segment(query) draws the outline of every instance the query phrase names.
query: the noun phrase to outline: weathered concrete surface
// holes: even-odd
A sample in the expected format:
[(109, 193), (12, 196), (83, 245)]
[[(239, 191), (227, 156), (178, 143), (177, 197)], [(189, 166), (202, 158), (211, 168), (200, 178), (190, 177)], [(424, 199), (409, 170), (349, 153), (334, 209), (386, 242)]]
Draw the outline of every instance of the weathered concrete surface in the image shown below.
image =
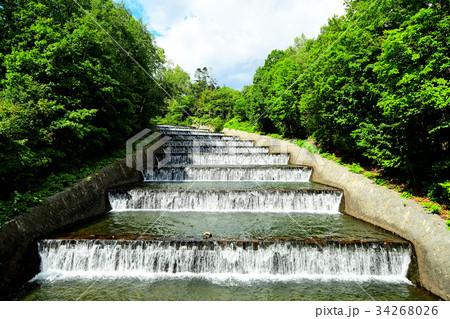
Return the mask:
[(253, 140), (257, 146), (269, 146), (272, 153), (290, 153), (290, 163), (294, 164), (311, 166), (313, 169), (312, 180), (339, 188), (344, 191), (346, 213), (360, 219), (388, 230), (404, 238), (412, 243), (416, 252), (421, 283), (428, 290), (446, 300), (450, 300), (450, 231), (446, 230), (446, 222), (438, 216), (430, 214), (414, 201), (402, 198), (396, 192), (377, 185), (372, 181), (359, 174), (351, 173), (349, 169), (288, 142), (266, 136), (229, 129), (224, 129), (224, 134), (238, 136), (242, 139)]
[(142, 180), (142, 174), (137, 171), (126, 166), (124, 161), (119, 161), (105, 167), (94, 174), (78, 182), (73, 186), (48, 198), (44, 204), (30, 209), (28, 213), (20, 216), (4, 224), (0, 231), (0, 298), (6, 298), (7, 294), (17, 289), (34, 276), (39, 270), (40, 261), (37, 249), (37, 241), (43, 238), (52, 232), (71, 224), (105, 213), (111, 209), (107, 198), (106, 189)]

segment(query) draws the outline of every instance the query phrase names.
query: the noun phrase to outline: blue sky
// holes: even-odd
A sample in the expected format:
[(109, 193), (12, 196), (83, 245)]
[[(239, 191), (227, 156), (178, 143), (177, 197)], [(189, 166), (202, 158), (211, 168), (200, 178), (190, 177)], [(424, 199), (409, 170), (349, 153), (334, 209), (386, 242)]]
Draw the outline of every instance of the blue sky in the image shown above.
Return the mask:
[(275, 49), (285, 49), (293, 43), (295, 37), (305, 34), (307, 38), (315, 38), (320, 32), (320, 28), (327, 23), (328, 18), (346, 13), (342, 0), (125, 0), (124, 3), (136, 18), (141, 18), (156, 38), (157, 45), (164, 49), (167, 58), (190, 74), (192, 79), (196, 69), (206, 66), (211, 70), (219, 85), (224, 85), (237, 89), (252, 83), (253, 75), (258, 66), (263, 65), (268, 54)]

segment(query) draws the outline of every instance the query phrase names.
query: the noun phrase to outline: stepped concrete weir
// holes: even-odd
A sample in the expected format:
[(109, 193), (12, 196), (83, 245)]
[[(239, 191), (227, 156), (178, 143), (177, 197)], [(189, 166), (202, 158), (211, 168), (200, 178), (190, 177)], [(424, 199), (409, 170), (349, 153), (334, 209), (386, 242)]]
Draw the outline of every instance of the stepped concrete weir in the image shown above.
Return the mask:
[(311, 169), (307, 167), (271, 166), (258, 166), (242, 167), (220, 166), (203, 166), (175, 167), (165, 166), (159, 169), (147, 170), (143, 172), (145, 181), (149, 182), (164, 181), (170, 182), (181, 181), (239, 181), (250, 181), (264, 182), (262, 181), (306, 182), (310, 180), (311, 173)]
[(233, 212), (231, 211), (272, 212), (299, 212), (322, 213), (337, 214), (339, 209), (342, 193), (334, 190), (307, 191), (301, 190), (290, 191), (278, 190), (212, 190), (184, 189), (178, 190), (166, 189), (162, 190), (156, 189), (134, 189), (127, 191), (111, 191), (109, 194), (110, 203), (113, 211), (118, 210), (122, 211), (131, 210), (169, 210), (194, 211), (199, 210)]
[[(16, 298), (23, 300), (45, 300), (49, 298), (67, 300), (80, 299), (72, 293), (81, 289), (86, 300), (102, 298), (115, 300), (135, 298), (142, 300), (203, 300), (208, 297), (217, 300), (291, 300), (336, 300), (437, 300), (434, 296), (415, 284), (413, 277), (415, 260), (413, 246), (396, 235), (345, 214), (343, 208), (345, 189), (338, 184), (315, 179), (316, 169), (310, 162), (292, 161), (292, 153), (253, 141), (255, 136), (244, 138), (229, 133), (213, 133), (205, 128), (198, 129), (160, 124), (158, 131), (171, 138), (153, 155), (161, 167), (142, 169), (143, 181), (128, 185), (110, 187), (106, 197), (109, 204), (108, 212), (102, 216), (49, 234), (36, 242), (35, 253), (40, 259), (40, 269)], [(324, 296), (323, 289), (330, 292)]]
[(281, 241), (277, 242), (242, 241), (238, 242), (224, 241), (156, 241), (78, 240), (44, 240), (39, 243), (39, 251), (42, 261), (41, 272), (37, 278), (53, 277), (58, 274), (65, 276), (99, 277), (150, 276), (156, 274), (166, 274), (189, 273), (199, 275), (225, 275), (230, 276), (248, 274), (258, 275), (262, 279), (280, 276), (285, 280), (296, 278), (320, 278), (320, 280), (358, 280), (407, 281), (406, 277), (410, 263), (411, 252), (408, 245), (345, 244), (339, 243), (320, 246), (296, 242)]
[(168, 152), (177, 154), (177, 153), (181, 154), (192, 153), (196, 151), (200, 153), (206, 153), (227, 154), (238, 154), (243, 153), (241, 154), (250, 153), (252, 154), (257, 153), (269, 153), (269, 147), (240, 146), (236, 146), (232, 147), (228, 146), (210, 146), (212, 145), (204, 146), (199, 144), (197, 145), (188, 146), (184, 146), (173, 147), (175, 146), (168, 147), (164, 147), (163, 150), (164, 153), (168, 153)]
[[(171, 153), (170, 158), (169, 165), (177, 165), (181, 166), (192, 165), (235, 165), (239, 166), (244, 165), (285, 165), (289, 159), (288, 154), (255, 154), (245, 152), (247, 153), (193, 153), (185, 154)], [(156, 161), (161, 162), (167, 155), (157, 153), (156, 156)]]

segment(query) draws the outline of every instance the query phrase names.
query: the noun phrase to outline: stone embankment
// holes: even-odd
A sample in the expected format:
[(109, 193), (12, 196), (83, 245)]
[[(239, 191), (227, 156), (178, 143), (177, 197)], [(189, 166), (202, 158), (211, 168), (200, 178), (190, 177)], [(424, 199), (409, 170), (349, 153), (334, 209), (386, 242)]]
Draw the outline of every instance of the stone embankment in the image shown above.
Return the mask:
[(0, 295), (3, 300), (10, 293), (21, 286), (39, 272), (40, 259), (38, 255), (37, 242), (51, 233), (66, 226), (103, 214), (110, 210), (106, 192), (110, 188), (140, 181), (142, 177), (141, 173), (126, 166), (124, 161), (119, 161), (105, 167), (94, 174), (78, 182), (74, 185), (48, 198), (44, 204), (30, 209), (28, 213), (20, 216), (4, 224), (0, 231)]

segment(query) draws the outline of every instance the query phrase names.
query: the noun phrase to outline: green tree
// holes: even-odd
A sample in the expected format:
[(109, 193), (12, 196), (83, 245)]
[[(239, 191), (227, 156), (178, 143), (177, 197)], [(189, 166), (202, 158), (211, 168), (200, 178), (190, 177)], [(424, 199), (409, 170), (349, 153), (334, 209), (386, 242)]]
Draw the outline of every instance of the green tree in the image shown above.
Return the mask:
[(384, 167), (408, 170), (414, 178), (423, 179), (432, 172), (437, 177), (450, 168), (448, 144), (450, 133), (450, 86), (449, 77), (450, 61), (448, 36), (450, 29), (450, 19), (444, 7), (438, 2), (434, 2), (416, 12), (398, 28), (385, 32), (381, 47), (382, 51), (374, 68), (383, 91), (377, 105), (380, 110), (381, 125), (376, 128), (366, 125), (361, 128), (362, 137), (360, 141), (361, 145), (372, 145), (366, 151), (366, 155)]
[(134, 132), (140, 130), (149, 124), (149, 120), (157, 115), (163, 103), (164, 93), (155, 81), (164, 61), (163, 51), (155, 45), (153, 37), (142, 22), (135, 19), (124, 6), (109, 0), (79, 0), (83, 10), (74, 1), (56, 0), (4, 0), (0, 6), (0, 144), (0, 191), (3, 199), (39, 186), (39, 181), (52, 173), (64, 171), (117, 147)]

